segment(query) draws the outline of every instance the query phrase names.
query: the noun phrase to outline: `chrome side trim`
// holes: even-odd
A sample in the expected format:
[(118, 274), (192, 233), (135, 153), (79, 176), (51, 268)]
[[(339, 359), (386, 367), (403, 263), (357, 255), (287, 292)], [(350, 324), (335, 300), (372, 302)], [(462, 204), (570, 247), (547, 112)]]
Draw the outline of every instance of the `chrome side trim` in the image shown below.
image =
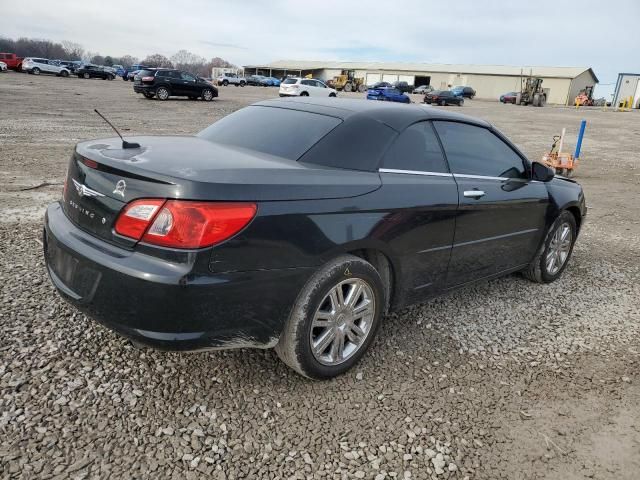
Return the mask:
[(453, 177), (454, 175), (450, 173), (433, 172), (423, 171), (406, 170), (396, 169), (390, 169), (380, 168), (378, 171), (381, 173), (404, 174), (415, 175), (429, 176), (446, 177)]
[(483, 175), (460, 174), (453, 174), (454, 178), (459, 178), (478, 179), (487, 180), (510, 181), (515, 181), (528, 182), (532, 180), (520, 178), (504, 177), (482, 176)]

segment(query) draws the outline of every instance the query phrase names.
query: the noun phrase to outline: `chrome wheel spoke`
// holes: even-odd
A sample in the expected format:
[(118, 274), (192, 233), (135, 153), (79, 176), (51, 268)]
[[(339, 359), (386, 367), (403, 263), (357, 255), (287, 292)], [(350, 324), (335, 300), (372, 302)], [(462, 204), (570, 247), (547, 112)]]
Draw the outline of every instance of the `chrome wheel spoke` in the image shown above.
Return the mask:
[[(327, 349), (332, 342), (335, 344), (336, 334), (336, 330), (332, 328), (328, 328), (318, 339), (317, 342), (313, 346), (314, 353), (318, 355), (322, 355)], [(332, 352), (333, 350), (333, 344), (332, 346)]]
[(370, 300), (366, 299), (365, 299), (358, 305), (353, 309), (353, 312), (356, 319), (371, 311), (372, 302)]
[(560, 226), (554, 233), (553, 237), (549, 245), (546, 260), (546, 269), (549, 274), (554, 275), (563, 267), (569, 255), (572, 244), (572, 231), (570, 226), (565, 223)]
[(340, 363), (343, 358), (343, 353), (345, 345), (345, 336), (344, 332), (340, 331), (341, 332), (335, 334), (335, 338), (331, 346), (330, 352), (329, 354), (332, 362), (336, 363)]
[(355, 307), (356, 303), (362, 294), (363, 288), (362, 284), (359, 283), (352, 286), (349, 291), (347, 298), (345, 300), (345, 304), (352, 308)]

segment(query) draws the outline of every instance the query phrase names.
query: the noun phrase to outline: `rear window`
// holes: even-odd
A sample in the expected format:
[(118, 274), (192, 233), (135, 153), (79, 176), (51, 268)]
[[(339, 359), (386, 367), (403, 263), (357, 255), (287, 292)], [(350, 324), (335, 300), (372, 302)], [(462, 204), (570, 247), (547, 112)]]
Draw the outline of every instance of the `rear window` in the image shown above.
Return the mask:
[(199, 133), (198, 136), (210, 141), (222, 144), (240, 147), (289, 159), (297, 160), (323, 137), (341, 123), (340, 119), (324, 115), (301, 111), (269, 107), (251, 106), (237, 111), (230, 115), (221, 119)]
[(156, 71), (154, 70), (141, 70), (137, 72), (139, 76), (155, 76)]
[(281, 83), (286, 84), (296, 84), (298, 81), (298, 79), (294, 78), (287, 78)]

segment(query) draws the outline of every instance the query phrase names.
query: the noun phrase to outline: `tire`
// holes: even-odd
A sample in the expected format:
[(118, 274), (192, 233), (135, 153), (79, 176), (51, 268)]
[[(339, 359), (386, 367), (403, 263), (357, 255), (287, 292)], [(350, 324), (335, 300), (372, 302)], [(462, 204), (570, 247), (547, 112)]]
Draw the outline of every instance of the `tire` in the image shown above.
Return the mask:
[(364, 93), (366, 90), (366, 86), (364, 84), (360, 84), (358, 87), (358, 92), (360, 93)]
[(154, 94), (147, 92), (143, 92), (143, 96), (148, 99), (152, 99), (154, 96)]
[(464, 101), (462, 98), (458, 104), (459, 107), (462, 107), (464, 105)]
[(84, 73), (83, 76), (84, 79), (88, 79), (90, 78), (90, 74), (88, 73)]
[(122, 80), (126, 82), (127, 80), (126, 76), (124, 76), (123, 75)]
[(115, 77), (112, 75), (110, 75), (106, 78), (110, 81), (114, 80)]
[[(570, 259), (575, 242), (577, 231), (576, 219), (571, 212), (564, 210), (558, 217), (549, 229), (541, 246), (529, 266), (523, 271), (523, 275), (531, 281), (539, 283), (550, 283), (558, 279), (566, 267)], [(559, 238), (561, 241), (565, 231), (565, 227), (568, 228), (571, 236), (568, 243), (562, 240), (562, 252), (567, 255), (563, 257), (555, 256), (556, 261), (560, 261), (560, 266), (556, 269), (558, 263), (550, 264), (550, 258), (551, 252), (554, 248), (552, 244), (556, 245)]]
[(540, 95), (538, 94), (534, 94), (532, 104), (534, 107), (538, 107), (541, 106), (540, 103)]
[(351, 83), (346, 83), (343, 88), (344, 91), (346, 92), (350, 92), (354, 89), (353, 88)]
[(336, 97), (336, 94), (335, 93), (331, 93), (330, 92), (329, 97), (332, 98)]
[(222, 85), (226, 87), (226, 85), (227, 87), (229, 83), (228, 80), (223, 80)]
[(304, 91), (300, 93), (300, 96), (309, 96), (308, 92)]
[(446, 106), (446, 101), (443, 100), (439, 102), (438, 105), (442, 106)]
[(214, 96), (212, 89), (206, 88), (202, 90), (202, 96), (203, 100), (209, 102), (213, 100)]
[(31, 70), (31, 73), (35, 75), (39, 75), (40, 73), (40, 69), (37, 67), (36, 67)]
[(522, 97), (521, 93), (516, 94), (515, 103), (517, 105), (521, 105), (522, 101)]
[(59, 74), (64, 78), (67, 78), (69, 76), (69, 72), (67, 71), (63, 71)]
[(166, 87), (162, 86), (156, 89), (156, 96), (159, 100), (164, 101), (168, 100), (170, 94), (169, 90)]
[[(350, 255), (342, 255), (326, 264), (312, 276), (299, 293), (275, 350), (283, 362), (302, 375), (314, 379), (328, 379), (344, 373), (354, 366), (364, 354), (374, 338), (381, 321), (386, 303), (384, 286), (379, 274), (372, 265), (360, 258)], [(366, 308), (353, 320), (351, 307), (345, 304), (352, 292), (358, 292), (354, 302), (358, 309)], [(321, 346), (314, 351), (312, 343), (324, 337), (330, 337), (323, 347)], [(344, 340), (342, 354), (347, 354), (344, 359), (334, 353), (340, 349), (340, 339)], [(327, 310), (340, 310), (340, 315), (332, 315)], [(324, 318), (317, 318), (316, 315), (325, 312)], [(339, 300), (346, 295), (345, 303)], [(356, 334), (356, 327), (362, 335)]]
[(539, 105), (540, 107), (544, 107), (546, 104), (546, 95), (542, 95), (540, 99), (540, 103)]
[(246, 86), (246, 82), (242, 81), (240, 83), (240, 87), (244, 87)]

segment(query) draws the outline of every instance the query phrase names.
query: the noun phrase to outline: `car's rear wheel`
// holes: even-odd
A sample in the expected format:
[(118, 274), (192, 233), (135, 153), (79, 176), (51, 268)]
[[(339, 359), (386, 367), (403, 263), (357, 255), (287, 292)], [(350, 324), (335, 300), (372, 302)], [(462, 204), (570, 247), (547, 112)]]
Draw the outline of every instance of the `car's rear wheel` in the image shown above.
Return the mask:
[(439, 102), (440, 107), (441, 106), (446, 106), (446, 101), (442, 100)]
[(84, 73), (83, 76), (84, 79), (88, 79), (90, 78), (90, 74), (88, 73)]
[(115, 76), (112, 75), (108, 75), (107, 79), (110, 81), (114, 80)]
[(60, 74), (61, 76), (65, 78), (69, 76), (69, 72), (67, 71), (62, 71)]
[(343, 255), (328, 263), (312, 276), (299, 294), (276, 348), (279, 357), (288, 365), (302, 375), (317, 379), (326, 379), (342, 374), (354, 366), (364, 354), (374, 338), (383, 314), (385, 302), (385, 290), (380, 276), (374, 267), (363, 259), (350, 255)]
[(143, 96), (148, 99), (152, 99), (154, 96), (154, 94), (149, 92), (143, 92)]
[(247, 82), (241, 81), (240, 83), (240, 87), (245, 87), (246, 83)]
[(229, 83), (228, 80), (223, 80), (222, 85), (226, 87), (226, 85), (227, 87)]
[(336, 97), (336, 94), (332, 92), (332, 93), (329, 94), (329, 97)]
[(159, 100), (164, 101), (168, 99), (170, 95), (170, 94), (169, 90), (165, 87), (158, 87), (156, 91), (156, 95)]
[(300, 96), (309, 96), (308, 92), (304, 91), (300, 93)]
[(525, 277), (535, 282), (542, 283), (549, 283), (555, 281), (562, 273), (566, 267), (571, 256), (577, 233), (577, 226), (575, 216), (570, 212), (565, 210), (558, 217), (549, 229), (544, 241), (530, 265), (523, 272)]
[(39, 75), (40, 73), (40, 69), (37, 67), (36, 67), (31, 70), (31, 73), (35, 75)]
[(213, 95), (213, 91), (211, 89), (205, 88), (202, 93), (202, 97), (204, 101), (212, 101), (214, 97)]

